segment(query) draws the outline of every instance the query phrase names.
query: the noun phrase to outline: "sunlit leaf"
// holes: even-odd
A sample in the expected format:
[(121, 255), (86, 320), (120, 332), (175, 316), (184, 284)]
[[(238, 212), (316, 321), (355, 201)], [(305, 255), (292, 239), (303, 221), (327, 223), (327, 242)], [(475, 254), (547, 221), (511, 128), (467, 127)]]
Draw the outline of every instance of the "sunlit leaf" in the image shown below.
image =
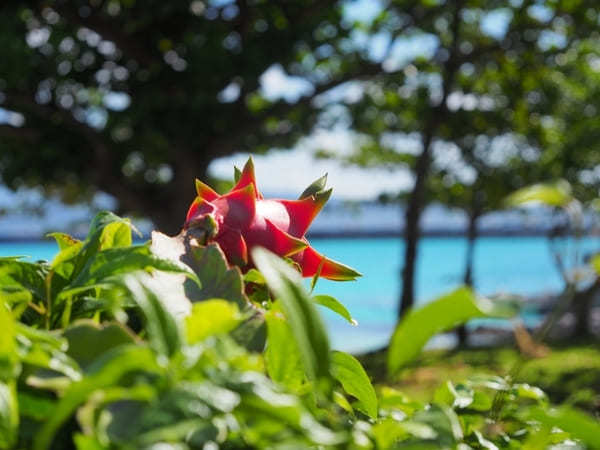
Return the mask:
[(305, 376), (302, 361), (302, 356), (289, 326), (285, 318), (280, 313), (273, 311), (269, 311), (265, 316), (267, 327), (267, 344), (265, 352), (265, 359), (267, 371), (271, 379), (280, 384), (287, 387), (293, 392), (298, 390), (304, 382)]
[(359, 403), (353, 406), (374, 419), (377, 417), (377, 397), (375, 391), (367, 374), (358, 360), (352, 356), (344, 352), (334, 351), (331, 355), (331, 370), (333, 377), (339, 381), (346, 392), (358, 399)]
[(335, 298), (331, 296), (327, 295), (317, 295), (312, 297), (312, 300), (316, 303), (329, 309), (335, 312), (341, 316), (345, 319), (351, 324), (356, 326), (358, 323), (351, 315), (344, 305)]
[(523, 418), (535, 420), (550, 428), (556, 427), (569, 433), (572, 437), (580, 440), (591, 448), (599, 448), (600, 424), (597, 420), (576, 409), (566, 406), (554, 408), (549, 408), (535, 407), (522, 411), (520, 414)]
[(282, 307), (301, 354), (306, 372), (309, 378), (328, 376), (329, 372), (329, 343), (322, 320), (309, 298), (302, 285), (302, 280), (298, 272), (293, 269), (284, 261), (267, 250), (260, 248), (255, 248), (252, 253), (253, 260), (267, 281), (269, 287), (275, 294)]
[(537, 203), (555, 207), (564, 207), (573, 200), (571, 193), (571, 185), (567, 182), (563, 180), (554, 183), (537, 184), (520, 189), (509, 196), (505, 201), (508, 206), (519, 206), (530, 203)]
[(508, 318), (514, 315), (515, 311), (507, 307), (495, 304), (490, 300), (483, 298), (477, 298), (470, 289), (463, 287), (439, 298), (417, 309), (410, 311), (397, 327), (391, 339), (388, 354), (388, 369), (390, 374), (394, 374), (417, 356), (430, 338), (439, 333), (453, 328), (471, 319), (481, 317), (495, 317)]
[(17, 397), (16, 383), (14, 380), (4, 381), (0, 380), (0, 448), (5, 449), (12, 449), (16, 441), (19, 423), (19, 413)]
[(181, 330), (178, 323), (173, 316), (169, 313), (152, 288), (152, 283), (148, 274), (139, 271), (138, 273), (126, 275), (123, 279), (123, 283), (131, 294), (132, 298), (142, 311), (145, 317), (146, 328), (150, 344), (159, 354), (169, 357), (179, 350), (182, 344)]
[(191, 314), (186, 317), (185, 321), (187, 341), (192, 344), (203, 340), (209, 336), (228, 333), (238, 326), (242, 319), (242, 317), (236, 304), (222, 299), (212, 299), (199, 302), (193, 304)]

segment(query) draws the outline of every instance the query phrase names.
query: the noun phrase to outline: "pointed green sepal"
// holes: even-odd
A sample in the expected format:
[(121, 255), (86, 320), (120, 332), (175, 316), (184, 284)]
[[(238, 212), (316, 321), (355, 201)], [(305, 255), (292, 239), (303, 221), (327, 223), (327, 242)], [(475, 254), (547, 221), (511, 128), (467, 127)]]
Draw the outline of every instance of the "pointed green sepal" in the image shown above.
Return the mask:
[(238, 183), (241, 177), (242, 173), (240, 169), (236, 166), (234, 166), (234, 183)]
[(315, 195), (325, 189), (328, 173), (316, 180), (305, 189), (299, 197), (299, 199), (303, 199), (312, 195)]

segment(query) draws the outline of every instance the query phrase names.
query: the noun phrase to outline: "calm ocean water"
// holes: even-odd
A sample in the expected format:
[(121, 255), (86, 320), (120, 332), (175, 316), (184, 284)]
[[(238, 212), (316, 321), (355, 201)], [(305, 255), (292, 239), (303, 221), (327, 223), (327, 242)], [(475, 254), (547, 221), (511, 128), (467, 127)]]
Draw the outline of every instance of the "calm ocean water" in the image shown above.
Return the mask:
[[(330, 257), (343, 262), (359, 270), (364, 275), (356, 282), (335, 282), (319, 280), (314, 292), (333, 295), (345, 304), (359, 325), (354, 327), (328, 311), (324, 312), (329, 328), (334, 347), (349, 351), (359, 352), (383, 346), (387, 342), (395, 324), (396, 303), (400, 290), (399, 276), (404, 244), (399, 238), (376, 238), (360, 239), (345, 238), (341, 239), (315, 239), (311, 241), (314, 247)], [(562, 287), (562, 282), (553, 264), (546, 239), (542, 237), (483, 237), (478, 240), (475, 251), (474, 277), (477, 290), (483, 294), (511, 293), (525, 295), (539, 295), (557, 293)], [(423, 238), (419, 251), (419, 260), (417, 272), (417, 297), (419, 302), (425, 302), (461, 284), (465, 261), (466, 239), (458, 237)], [(51, 259), (57, 250), (53, 242), (28, 242), (24, 243), (0, 243), (0, 256), (24, 255), (36, 259)], [(600, 238), (587, 238), (580, 243), (583, 254), (600, 250)]]

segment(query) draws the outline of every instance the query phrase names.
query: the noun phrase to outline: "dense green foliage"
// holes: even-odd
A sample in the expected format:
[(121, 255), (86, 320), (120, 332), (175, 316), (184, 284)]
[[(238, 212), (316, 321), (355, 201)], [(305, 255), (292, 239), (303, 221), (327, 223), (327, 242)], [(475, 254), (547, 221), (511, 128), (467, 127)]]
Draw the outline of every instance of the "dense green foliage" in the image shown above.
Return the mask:
[[(196, 177), (204, 179), (209, 161), (242, 150), (257, 152), (292, 143), (307, 133), (316, 119), (313, 97), (345, 80), (346, 71), (358, 72), (360, 60), (354, 61), (355, 50), (347, 52), (348, 59), (342, 63), (326, 58), (324, 50), (334, 39), (343, 39), (351, 30), (341, 25), (341, 10), (334, 1), (250, 2), (184, 0), (168, 1), (17, 1), (2, 2), (0, 9), (0, 58), (4, 63), (0, 79), (0, 106), (16, 114), (0, 125), (0, 151), (2, 182), (11, 187), (43, 185), (46, 193), (61, 193), (65, 200), (77, 201), (99, 190), (111, 194), (118, 200), (120, 209), (149, 217), (163, 230), (175, 233), (181, 225), (181, 216), (192, 199), (188, 181)], [(271, 96), (265, 95), (263, 76), (270, 68), (275, 77), (290, 74), (302, 77), (299, 93)], [(319, 47), (323, 56), (311, 62), (310, 58)]]
[[(542, 448), (552, 444), (576, 442), (596, 449), (600, 424), (585, 414), (565, 405), (554, 409), (541, 389), (494, 375), (477, 376), (457, 383), (445, 381), (427, 401), (411, 399), (407, 393), (385, 386), (375, 389), (357, 358), (332, 349), (315, 304), (321, 304), (348, 315), (338, 302), (325, 296), (310, 297), (293, 265), (260, 248), (253, 253), (257, 266), (242, 277), (238, 270), (205, 255), (212, 247), (198, 247), (193, 250), (194, 268), (155, 256), (150, 244), (132, 245), (130, 223), (109, 213), (102, 213), (93, 221), (88, 238), (81, 242), (63, 234), (54, 234), (60, 250), (52, 262), (30, 262), (4, 257), (1, 268), (0, 345), (0, 448), (79, 448), (155, 448), (159, 443), (174, 448), (357, 448)], [(408, 318), (396, 333), (389, 359), (394, 373), (401, 366), (398, 354), (416, 355), (429, 336), (474, 316), (499, 314), (464, 289), (439, 300)], [(231, 277), (220, 298), (197, 298), (226, 275)], [(190, 306), (185, 314), (169, 312), (175, 301)], [(453, 301), (457, 313), (447, 316), (447, 304)], [(420, 323), (420, 338), (412, 340), (411, 332)], [(201, 301), (191, 304), (186, 294)]]

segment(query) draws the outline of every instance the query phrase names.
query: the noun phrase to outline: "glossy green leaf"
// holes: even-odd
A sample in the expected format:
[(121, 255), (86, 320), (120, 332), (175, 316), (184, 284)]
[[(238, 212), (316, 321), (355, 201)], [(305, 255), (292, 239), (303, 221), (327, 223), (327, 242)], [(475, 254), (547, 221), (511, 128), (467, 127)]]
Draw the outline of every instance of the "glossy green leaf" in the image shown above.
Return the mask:
[(272, 380), (288, 388), (294, 392), (299, 390), (305, 380), (305, 376), (302, 361), (302, 356), (287, 321), (280, 312), (274, 311), (269, 311), (265, 316), (267, 327), (267, 343), (265, 353), (265, 360), (267, 372)]
[(255, 248), (252, 253), (253, 260), (267, 281), (269, 287), (275, 294), (288, 321), (289, 325), (302, 357), (304, 367), (309, 378), (329, 376), (329, 341), (322, 321), (314, 305), (303, 288), (301, 276), (284, 261), (272, 253), (262, 248)]
[(312, 300), (316, 303), (329, 309), (335, 312), (341, 316), (354, 326), (358, 325), (358, 323), (351, 315), (344, 305), (335, 298), (331, 296), (327, 295), (317, 295), (312, 297)]
[(345, 391), (356, 398), (360, 403), (353, 405), (373, 419), (377, 418), (378, 406), (378, 401), (375, 391), (367, 374), (358, 360), (351, 355), (340, 351), (334, 351), (331, 355), (331, 372), (333, 377), (340, 382)]
[(197, 279), (195, 275), (191, 270), (180, 264), (175, 263), (166, 259), (159, 258), (151, 252), (149, 247), (144, 245), (121, 248), (116, 248), (100, 251), (90, 258), (75, 280), (64, 290), (63, 295), (68, 295), (71, 290), (76, 288), (85, 286), (92, 287), (111, 277), (134, 271), (143, 270), (147, 271), (152, 270), (158, 270), (179, 273), (184, 273), (193, 279)]
[(157, 353), (169, 357), (171, 356), (181, 348), (182, 340), (181, 332), (178, 321), (167, 310), (156, 294), (152, 289), (152, 282), (149, 274), (141, 272), (127, 275), (123, 279), (123, 283), (131, 294), (132, 299), (141, 309), (145, 317), (146, 328), (150, 344)]
[[(69, 259), (66, 255), (61, 257), (61, 263), (69, 262), (72, 266), (72, 270), (70, 270), (70, 276), (76, 278), (82, 270), (88, 266), (88, 262), (100, 251), (112, 248), (122, 248), (131, 245), (131, 231), (133, 228), (129, 220), (121, 218), (113, 213), (108, 211), (100, 211), (94, 218), (91, 223), (87, 238), (83, 242), (80, 250), (75, 252)], [(58, 266), (57, 262), (54, 266)]]
[(35, 299), (42, 300), (46, 299), (46, 292), (45, 281), (49, 268), (45, 263), (32, 263), (16, 260), (12, 258), (0, 258), (0, 283), (4, 286), (19, 286), (24, 288), (31, 292)]
[(211, 299), (206, 301), (198, 302), (193, 304), (191, 314), (185, 318), (186, 334), (188, 342), (193, 344), (201, 341), (210, 336), (228, 333), (238, 326), (243, 318), (236, 304), (222, 299)]
[(409, 311), (407, 315), (398, 325), (391, 339), (388, 354), (388, 370), (390, 374), (395, 374), (404, 366), (418, 355), (429, 339), (438, 333), (449, 330), (471, 319), (481, 317), (499, 317), (506, 318), (511, 317), (515, 314), (514, 310), (498, 305), (487, 299), (477, 298), (469, 288), (462, 287), (427, 304), (417, 309)]
[(132, 245), (132, 229), (129, 220), (124, 219), (121, 221), (117, 221), (107, 224), (102, 231), (102, 234), (100, 238), (101, 244), (101, 248), (104, 250), (109, 249), (127, 247)]

